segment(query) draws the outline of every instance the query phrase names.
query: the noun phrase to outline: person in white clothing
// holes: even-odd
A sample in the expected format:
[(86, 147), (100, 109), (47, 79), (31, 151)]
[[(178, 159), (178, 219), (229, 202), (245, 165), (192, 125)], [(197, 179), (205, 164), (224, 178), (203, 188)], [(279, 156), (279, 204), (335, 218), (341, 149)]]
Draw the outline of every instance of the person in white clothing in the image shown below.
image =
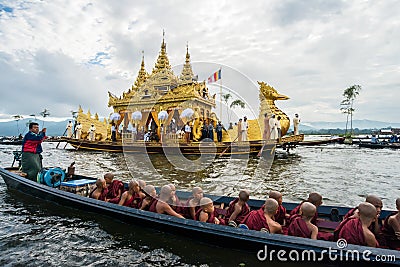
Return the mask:
[(89, 139), (89, 141), (95, 141), (96, 126), (95, 128), (94, 124), (93, 123), (89, 129), (88, 133)]
[(248, 131), (248, 124), (247, 117), (245, 116), (242, 123), (241, 127), (242, 135), (241, 133), (242, 140), (240, 141), (248, 141), (247, 133)]
[(189, 123), (188, 121), (184, 128), (185, 133), (185, 137), (186, 143), (190, 143), (190, 140), (191, 128), (189, 124)]
[(82, 130), (83, 126), (79, 123), (78, 123), (75, 130), (76, 132), (75, 138), (77, 139), (81, 139)]
[(71, 138), (72, 137), (72, 133), (73, 125), (71, 121), (69, 121), (66, 128), (67, 136), (67, 138)]
[(295, 114), (295, 117), (293, 119), (294, 131), (294, 135), (298, 135), (299, 133), (299, 127), (300, 119), (298, 114)]
[(270, 135), (270, 139), (272, 140), (276, 140), (278, 138), (277, 123), (276, 118), (275, 120), (275, 116), (276, 115), (272, 114), (270, 120), (269, 118)]

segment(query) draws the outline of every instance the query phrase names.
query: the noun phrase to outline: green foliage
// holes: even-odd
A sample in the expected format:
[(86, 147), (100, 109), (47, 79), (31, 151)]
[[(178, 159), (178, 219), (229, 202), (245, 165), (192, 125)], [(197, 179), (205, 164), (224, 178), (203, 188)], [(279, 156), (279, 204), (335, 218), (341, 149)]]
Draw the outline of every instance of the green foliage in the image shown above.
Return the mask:
[(361, 90), (361, 86), (359, 85), (353, 85), (345, 89), (342, 95), (345, 98), (340, 102), (341, 107), (340, 109), (342, 113), (346, 114), (347, 115), (346, 124), (346, 130), (345, 134), (347, 137), (347, 131), (348, 127), (349, 117), (350, 116), (351, 131), (350, 131), (349, 135), (350, 137), (353, 133), (352, 122), (353, 114), (355, 110), (353, 107), (354, 101), (358, 95), (359, 95)]
[[(237, 99), (233, 101), (229, 104), (229, 101), (232, 97), (232, 95), (228, 93), (226, 94), (222, 94), (222, 99), (226, 106), (226, 110), (227, 114), (228, 123), (231, 122), (232, 113), (232, 109), (234, 109), (238, 107), (243, 108), (245, 108), (245, 104), (242, 100), (238, 99)], [(220, 119), (221, 121), (221, 118)]]

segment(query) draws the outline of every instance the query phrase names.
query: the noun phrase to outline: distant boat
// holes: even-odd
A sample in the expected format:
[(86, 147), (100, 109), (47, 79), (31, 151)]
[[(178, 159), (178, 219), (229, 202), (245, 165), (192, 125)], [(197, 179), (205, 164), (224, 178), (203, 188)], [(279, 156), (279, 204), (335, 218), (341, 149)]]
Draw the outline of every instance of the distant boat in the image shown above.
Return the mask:
[(400, 143), (359, 143), (359, 147), (362, 148), (382, 149), (385, 148), (396, 149), (400, 149)]

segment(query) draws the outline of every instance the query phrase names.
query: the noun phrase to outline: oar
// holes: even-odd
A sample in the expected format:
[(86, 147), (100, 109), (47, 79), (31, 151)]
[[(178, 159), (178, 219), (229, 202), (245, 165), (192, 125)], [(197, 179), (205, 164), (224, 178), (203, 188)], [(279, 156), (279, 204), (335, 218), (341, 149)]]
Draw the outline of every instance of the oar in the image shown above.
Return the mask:
[[(224, 155), (227, 150), (229, 147), (228, 145), (223, 151), (218, 157), (218, 158)], [(231, 144), (236, 141), (237, 138), (238, 140), (239, 134), (231, 143)]]
[(267, 141), (265, 141), (262, 147), (257, 155), (257, 157), (261, 157), (261, 156), (263, 152), (263, 150)]
[[(72, 138), (75, 136), (76, 132), (77, 129), (75, 128), (74, 132), (71, 137)], [(65, 149), (68, 144), (68, 143), (67, 141), (63, 149)]]
[[(56, 147), (56, 150), (58, 148), (61, 141), (59, 141)], [(67, 128), (66, 128), (62, 136), (62, 138), (65, 134), (67, 130)]]

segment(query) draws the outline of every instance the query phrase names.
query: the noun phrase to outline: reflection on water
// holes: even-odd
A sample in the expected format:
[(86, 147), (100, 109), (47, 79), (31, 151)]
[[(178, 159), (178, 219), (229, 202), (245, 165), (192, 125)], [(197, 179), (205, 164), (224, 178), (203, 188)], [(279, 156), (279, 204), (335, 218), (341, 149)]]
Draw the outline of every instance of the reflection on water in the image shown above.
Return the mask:
[[(265, 198), (269, 190), (274, 189), (283, 192), (285, 201), (297, 202), (305, 198), (309, 192), (316, 191), (323, 195), (325, 204), (338, 204), (353, 207), (363, 200), (366, 194), (372, 193), (382, 197), (385, 208), (395, 209), (394, 201), (399, 195), (400, 187), (399, 178), (400, 170), (397, 166), (400, 150), (378, 150), (360, 149), (356, 146), (336, 145), (313, 147), (299, 147), (290, 153), (278, 151), (270, 170), (267, 163), (256, 157), (251, 157), (247, 160), (226, 158), (218, 158), (205, 168), (191, 172), (178, 168), (162, 155), (152, 155), (147, 159), (147, 155), (136, 155), (126, 158), (122, 154), (55, 149), (56, 143), (44, 143), (44, 165), (67, 167), (72, 161), (76, 161), (76, 173), (97, 177), (101, 176), (106, 172), (114, 172), (118, 178), (128, 182), (132, 177), (143, 179), (154, 185), (162, 185), (168, 183), (175, 183), (178, 189), (190, 190), (194, 186), (200, 186), (208, 193), (230, 195), (236, 195), (241, 188), (248, 188), (256, 198)], [(144, 266), (184, 266), (206, 264), (210, 266), (236, 266), (243, 261), (248, 266), (255, 266), (257, 262), (254, 254), (212, 247), (183, 237), (169, 235), (155, 230), (129, 225), (90, 213), (86, 214), (57, 206), (32, 198), (9, 192), (1, 178), (0, 181), (0, 265), (30, 265), (41, 265), (101, 265), (108, 264), (112, 266), (140, 264)], [(10, 166), (13, 159), (12, 151), (18, 147), (0, 146), (0, 166)]]

